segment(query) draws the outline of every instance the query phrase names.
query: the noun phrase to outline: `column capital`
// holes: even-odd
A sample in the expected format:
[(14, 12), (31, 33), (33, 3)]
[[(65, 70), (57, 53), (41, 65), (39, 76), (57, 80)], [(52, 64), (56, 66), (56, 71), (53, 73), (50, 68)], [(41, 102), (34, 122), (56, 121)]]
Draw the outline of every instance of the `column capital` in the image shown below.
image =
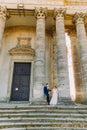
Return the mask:
[(54, 11), (54, 19), (58, 17), (62, 18), (63, 17), (64, 17), (66, 13), (66, 9), (64, 8), (58, 8), (60, 9), (55, 8)]
[(7, 9), (6, 6), (0, 6), (0, 19), (1, 17), (4, 21), (8, 15)]
[(81, 12), (79, 13), (75, 13), (74, 18), (73, 16), (73, 21), (74, 23), (78, 23), (79, 24), (84, 23), (84, 19), (86, 14)]
[(42, 18), (40, 19), (45, 18), (47, 17), (47, 8), (43, 8), (41, 7), (39, 8), (35, 8), (35, 17), (39, 19)]

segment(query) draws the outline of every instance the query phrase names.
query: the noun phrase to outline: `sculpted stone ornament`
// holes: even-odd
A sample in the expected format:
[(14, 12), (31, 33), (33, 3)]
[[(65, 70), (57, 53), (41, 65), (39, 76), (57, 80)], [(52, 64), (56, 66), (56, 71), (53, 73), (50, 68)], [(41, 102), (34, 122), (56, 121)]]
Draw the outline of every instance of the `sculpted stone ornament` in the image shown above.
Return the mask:
[(82, 13), (75, 13), (73, 20), (74, 23), (84, 23), (85, 14), (81, 12)]
[(19, 36), (18, 41), (17, 47), (31, 47), (31, 43), (29, 42), (31, 42), (31, 38), (26, 38), (24, 37), (20, 38)]
[(0, 54), (1, 52), (2, 40), (5, 27), (5, 24), (7, 16), (9, 16), (7, 10), (6, 6), (0, 6)]
[(66, 12), (66, 11), (65, 7), (64, 9), (60, 8), (59, 9), (55, 8), (54, 11), (54, 20), (56, 17), (60, 17), (60, 18), (65, 16)]
[(17, 47), (15, 47), (10, 50), (9, 51), (10, 55), (30, 55), (34, 56), (35, 54), (34, 48), (33, 50), (31, 47), (30, 42), (31, 38), (18, 38), (18, 42), (16, 46)]
[(6, 6), (0, 6), (0, 17), (4, 19), (5, 20), (7, 16), (8, 18), (9, 14), (7, 10)]
[(39, 19), (42, 18), (46, 18), (47, 16), (47, 8), (43, 8), (41, 7), (39, 8), (35, 8), (35, 17)]

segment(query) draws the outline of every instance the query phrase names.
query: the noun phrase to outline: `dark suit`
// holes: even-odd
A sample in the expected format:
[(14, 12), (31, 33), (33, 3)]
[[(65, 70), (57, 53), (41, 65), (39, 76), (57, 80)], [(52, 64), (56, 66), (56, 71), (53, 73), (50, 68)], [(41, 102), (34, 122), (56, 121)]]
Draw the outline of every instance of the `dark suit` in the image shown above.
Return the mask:
[(48, 86), (44, 86), (44, 94), (46, 95), (46, 99), (48, 104), (50, 103), (49, 91), (51, 91), (46, 87)]

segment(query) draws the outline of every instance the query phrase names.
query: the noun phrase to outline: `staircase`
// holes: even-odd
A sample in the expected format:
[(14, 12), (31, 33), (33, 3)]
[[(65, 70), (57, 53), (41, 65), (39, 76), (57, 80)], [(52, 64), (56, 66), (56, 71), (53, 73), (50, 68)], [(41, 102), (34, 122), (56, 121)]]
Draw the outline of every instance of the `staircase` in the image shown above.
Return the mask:
[(51, 106), (45, 105), (38, 105), (20, 104), (0, 104), (0, 130), (87, 130), (87, 106), (85, 105), (66, 105)]

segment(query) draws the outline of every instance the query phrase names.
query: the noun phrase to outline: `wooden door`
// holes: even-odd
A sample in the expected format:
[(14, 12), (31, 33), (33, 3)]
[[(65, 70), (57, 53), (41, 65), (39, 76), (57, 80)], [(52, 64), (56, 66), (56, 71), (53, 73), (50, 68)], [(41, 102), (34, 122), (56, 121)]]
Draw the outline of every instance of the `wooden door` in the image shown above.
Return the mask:
[(11, 101), (29, 101), (29, 97), (30, 91), (29, 93), (30, 89), (30, 82), (31, 68), (31, 63), (21, 63), (15, 62), (14, 64), (13, 79), (12, 84), (11, 97)]

